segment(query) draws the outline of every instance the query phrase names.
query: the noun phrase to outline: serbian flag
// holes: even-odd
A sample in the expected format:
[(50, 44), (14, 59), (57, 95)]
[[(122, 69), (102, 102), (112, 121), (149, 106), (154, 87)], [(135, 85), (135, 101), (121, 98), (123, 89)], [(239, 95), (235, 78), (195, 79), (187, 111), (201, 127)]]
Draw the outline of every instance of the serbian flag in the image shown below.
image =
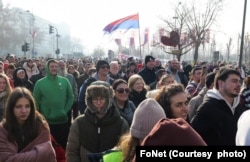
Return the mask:
[(134, 15), (128, 16), (120, 19), (113, 22), (112, 22), (106, 26), (106, 27), (102, 30), (106, 33), (104, 34), (109, 33), (109, 34), (118, 29), (126, 29), (126, 30), (130, 29), (134, 29), (139, 28), (139, 18), (138, 14), (136, 14)]

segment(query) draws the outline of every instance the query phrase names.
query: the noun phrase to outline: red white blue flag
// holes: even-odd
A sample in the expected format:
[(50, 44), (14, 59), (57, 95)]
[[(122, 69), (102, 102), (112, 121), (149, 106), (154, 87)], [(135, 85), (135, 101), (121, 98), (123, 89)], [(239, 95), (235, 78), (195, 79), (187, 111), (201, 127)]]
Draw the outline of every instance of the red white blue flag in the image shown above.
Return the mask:
[(120, 19), (113, 22), (112, 22), (106, 26), (105, 27), (103, 30), (104, 32), (109, 34), (118, 29), (127, 29), (125, 30), (131, 29), (135, 29), (139, 28), (139, 18), (138, 14), (133, 15), (129, 16), (128, 16)]

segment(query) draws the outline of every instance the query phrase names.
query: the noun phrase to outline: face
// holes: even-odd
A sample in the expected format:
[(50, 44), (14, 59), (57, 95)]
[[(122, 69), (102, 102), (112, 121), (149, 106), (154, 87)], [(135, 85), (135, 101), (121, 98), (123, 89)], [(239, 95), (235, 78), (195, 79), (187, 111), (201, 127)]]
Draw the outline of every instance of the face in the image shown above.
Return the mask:
[(15, 60), (14, 56), (10, 56), (9, 58), (9, 62), (12, 63), (16, 62), (15, 61)]
[(68, 69), (68, 72), (72, 74), (75, 72), (75, 68), (72, 66), (71, 65)]
[(121, 83), (123, 84), (118, 85), (116, 89), (115, 90), (115, 96), (118, 101), (123, 101), (123, 102), (127, 101), (129, 93), (129, 89), (127, 84)]
[(162, 64), (161, 63), (160, 60), (155, 60), (155, 66), (158, 67)]
[(155, 65), (155, 60), (151, 59), (153, 60), (148, 61), (146, 65), (148, 67), (146, 68), (153, 69)]
[(45, 70), (46, 64), (45, 66), (45, 62), (41, 62), (39, 68), (40, 72), (41, 71)]
[(110, 68), (110, 66), (106, 64), (104, 65), (102, 65), (98, 72), (98, 74), (105, 76), (109, 74)]
[(202, 70), (195, 70), (193, 77), (193, 81), (194, 79), (196, 82), (200, 82), (201, 74), (202, 74)]
[(12, 75), (15, 69), (8, 69), (7, 71), (8, 75)]
[(93, 97), (92, 99), (92, 103), (95, 107), (97, 110), (98, 111), (100, 112), (105, 104), (105, 98), (103, 97)]
[(28, 63), (29, 66), (32, 66), (33, 64), (32, 60), (31, 62), (30, 60)]
[(65, 70), (65, 65), (66, 67), (65, 63), (60, 61), (59, 63), (58, 61), (58, 68), (61, 70)]
[(53, 77), (54, 76), (57, 75), (58, 66), (57, 63), (53, 62), (50, 62), (49, 67), (49, 71)]
[(15, 116), (17, 120), (20, 125), (23, 125), (29, 116), (30, 114), (31, 109), (29, 100), (23, 97), (19, 99), (18, 99), (14, 109), (14, 116)]
[(171, 70), (176, 71), (179, 69), (179, 62), (176, 60), (172, 60), (170, 64), (170, 66)]
[(169, 85), (175, 83), (174, 77), (171, 76), (166, 78), (162, 81), (162, 85)]
[(110, 72), (114, 74), (117, 74), (119, 71), (119, 65), (117, 64), (111, 64), (110, 68)]
[(219, 80), (218, 82), (219, 86), (219, 89), (222, 93), (222, 95), (228, 97), (233, 98), (238, 96), (240, 92), (241, 88), (241, 82), (240, 77), (234, 74), (232, 74), (224, 81)]
[(133, 86), (132, 85), (132, 89), (138, 92), (141, 92), (142, 91), (144, 87), (144, 83), (143, 83), (142, 79), (137, 79), (137, 80)]
[(5, 91), (7, 86), (6, 80), (4, 78), (0, 78), (0, 92)]
[(182, 118), (186, 120), (187, 119), (188, 111), (189, 111), (187, 95), (184, 93), (180, 93), (173, 96), (172, 96), (170, 100), (171, 104), (170, 106), (171, 106), (172, 113), (175, 119), (176, 118)]
[(25, 72), (23, 70), (19, 72), (18, 71), (17, 76), (18, 78), (23, 79), (25, 78)]

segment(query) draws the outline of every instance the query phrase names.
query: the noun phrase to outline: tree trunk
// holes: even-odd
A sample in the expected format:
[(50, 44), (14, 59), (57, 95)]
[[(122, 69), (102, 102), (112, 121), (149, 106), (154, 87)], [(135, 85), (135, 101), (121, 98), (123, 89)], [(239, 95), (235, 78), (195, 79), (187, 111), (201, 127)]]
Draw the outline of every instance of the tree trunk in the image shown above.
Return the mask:
[(183, 55), (180, 54), (177, 55), (177, 59), (180, 63), (181, 57)]
[(199, 45), (195, 45), (194, 58), (194, 63), (196, 64), (198, 59), (198, 55)]

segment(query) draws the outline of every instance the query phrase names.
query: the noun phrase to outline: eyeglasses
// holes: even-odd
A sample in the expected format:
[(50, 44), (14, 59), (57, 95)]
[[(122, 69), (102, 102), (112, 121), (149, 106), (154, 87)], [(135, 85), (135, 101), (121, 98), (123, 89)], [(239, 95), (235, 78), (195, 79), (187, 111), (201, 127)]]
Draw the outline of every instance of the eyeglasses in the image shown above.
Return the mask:
[(126, 89), (123, 88), (119, 88), (115, 90), (119, 93), (124, 93), (124, 90), (127, 94), (128, 93), (130, 92), (129, 88), (124, 88)]
[(110, 69), (110, 67), (108, 66), (101, 66), (102, 69), (106, 69), (104, 68)]

